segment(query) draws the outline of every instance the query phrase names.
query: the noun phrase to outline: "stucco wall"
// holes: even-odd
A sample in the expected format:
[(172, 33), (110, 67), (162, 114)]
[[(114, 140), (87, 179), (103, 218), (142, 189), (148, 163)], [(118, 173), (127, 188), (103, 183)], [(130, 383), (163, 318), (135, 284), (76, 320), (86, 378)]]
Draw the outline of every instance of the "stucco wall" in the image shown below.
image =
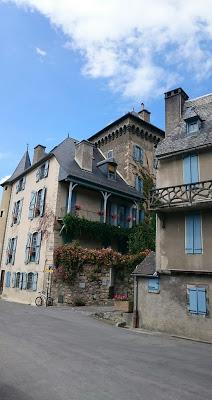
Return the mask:
[(157, 270), (163, 270), (176, 269), (190, 271), (212, 271), (212, 259), (211, 255), (212, 237), (212, 215), (211, 210), (202, 210), (201, 214), (202, 216), (202, 226), (203, 248), (203, 254), (185, 254), (185, 213), (179, 212), (164, 215), (164, 229), (162, 226), (162, 221), (157, 217), (157, 237), (156, 244)]
[[(2, 296), (11, 300), (29, 303), (33, 303), (38, 291), (43, 290), (44, 281), (45, 277), (44, 270), (48, 266), (53, 264), (53, 253), (55, 236), (53, 232), (54, 217), (56, 209), (59, 165), (56, 159), (52, 157), (49, 163), (49, 168), (48, 177), (36, 182), (36, 169), (28, 173), (26, 179), (25, 190), (16, 193), (16, 183), (13, 184), (12, 189), (11, 198), (4, 244), (1, 268), (5, 270), (5, 275), (7, 271), (16, 272), (38, 272), (38, 279), (37, 292), (25, 290), (21, 290), (14, 288), (4, 288)], [(39, 264), (34, 263), (25, 264), (25, 250), (28, 233), (32, 233), (39, 229), (40, 219), (38, 216), (32, 220), (28, 220), (28, 214), (31, 195), (31, 191), (37, 191), (45, 187), (47, 188), (46, 195), (45, 210), (47, 214), (47, 225), (46, 225), (48, 232), (42, 239), (40, 253), (40, 259)], [(14, 265), (10, 264), (6, 265), (6, 254), (9, 238), (17, 237), (17, 245)], [(11, 227), (11, 220), (14, 202), (19, 200), (23, 198), (23, 205), (20, 224), (16, 224)]]
[[(212, 341), (212, 320), (211, 316), (212, 310), (212, 304), (211, 300), (212, 296), (212, 277), (206, 276), (183, 275), (171, 276), (161, 275), (160, 280), (160, 293), (148, 293), (148, 278), (138, 278), (138, 301), (139, 323), (139, 327), (152, 330), (165, 332), (178, 335)], [(187, 303), (187, 285), (199, 285), (206, 288), (208, 303), (208, 312), (207, 316), (199, 315), (193, 315), (189, 313)]]
[[(181, 156), (178, 158), (160, 160), (159, 165), (157, 172), (157, 187), (166, 187), (178, 185), (183, 185), (183, 157)], [(200, 181), (211, 180), (212, 176), (211, 172), (212, 170), (212, 159), (211, 152), (199, 153), (199, 175)]]
[(7, 222), (8, 213), (9, 209), (11, 193), (11, 186), (9, 185), (5, 185), (3, 189), (2, 198), (1, 197), (0, 214), (1, 212), (0, 219), (0, 264), (1, 262), (2, 253), (3, 249), (3, 245), (5, 233)]

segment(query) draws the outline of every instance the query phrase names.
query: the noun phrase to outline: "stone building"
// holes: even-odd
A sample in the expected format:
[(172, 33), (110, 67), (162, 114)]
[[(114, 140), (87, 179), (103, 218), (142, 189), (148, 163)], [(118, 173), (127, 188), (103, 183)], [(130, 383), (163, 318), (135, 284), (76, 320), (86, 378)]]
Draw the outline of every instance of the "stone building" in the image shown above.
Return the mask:
[(134, 271), (136, 289), (135, 294), (135, 309), (138, 319), (138, 325), (148, 329), (154, 329), (189, 337), (212, 341), (212, 187), (212, 94), (190, 100), (182, 88), (165, 93), (166, 126), (165, 139), (157, 146), (156, 154), (158, 165), (156, 184), (156, 188), (152, 191), (150, 201), (150, 209), (157, 212), (156, 256), (152, 255)]
[(95, 144), (96, 147), (107, 157), (114, 157), (118, 164), (118, 170), (129, 185), (137, 188), (142, 187), (143, 181), (143, 175), (148, 175), (155, 179), (155, 149), (157, 145), (164, 137), (164, 131), (150, 123), (150, 112), (143, 108), (140, 112), (129, 112), (92, 136), (88, 140)]
[[(0, 211), (0, 244), (1, 266), (1, 287), (2, 297), (11, 300), (33, 304), (38, 292), (46, 288), (46, 281), (49, 269), (53, 264), (53, 258), (54, 248), (62, 243), (61, 232), (63, 216), (68, 213), (76, 214), (89, 220), (107, 223), (117, 226), (129, 227), (139, 222), (139, 203), (142, 197), (142, 193), (127, 184), (117, 170), (117, 161), (113, 158), (106, 159), (99, 150), (91, 143), (87, 141), (78, 142), (72, 138), (67, 138), (48, 153), (44, 152), (46, 147), (39, 145), (35, 147), (33, 160), (31, 165), (28, 152), (26, 152), (12, 175), (3, 185), (3, 196)], [(103, 247), (98, 238), (92, 242), (88, 240), (85, 233), (82, 245), (88, 247)]]

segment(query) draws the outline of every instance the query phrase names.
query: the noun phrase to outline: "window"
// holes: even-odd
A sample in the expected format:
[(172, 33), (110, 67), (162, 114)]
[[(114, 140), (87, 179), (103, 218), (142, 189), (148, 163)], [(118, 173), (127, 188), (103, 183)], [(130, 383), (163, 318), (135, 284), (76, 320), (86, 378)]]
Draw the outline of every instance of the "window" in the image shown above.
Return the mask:
[(6, 278), (5, 285), (8, 289), (10, 286), (11, 277), (11, 273), (9, 270), (6, 274)]
[(31, 271), (29, 274), (28, 272), (27, 281), (27, 289), (29, 290), (33, 290), (33, 285), (34, 275)]
[(33, 191), (32, 193), (31, 191), (31, 198), (29, 207), (29, 211), (28, 218), (31, 219), (38, 216), (43, 216), (45, 207), (46, 189), (45, 187), (37, 192)]
[(153, 277), (148, 279), (148, 292), (151, 293), (159, 293), (160, 291), (160, 282), (158, 277)]
[(135, 187), (137, 191), (143, 194), (143, 181), (141, 177), (140, 176), (136, 176), (135, 179)]
[(187, 121), (186, 125), (186, 129), (188, 134), (192, 134), (198, 132), (199, 130), (199, 119), (195, 119), (197, 118), (194, 119), (189, 121)]
[(109, 150), (107, 153), (107, 158), (113, 158), (113, 150)]
[(14, 287), (19, 288), (20, 284), (20, 272), (17, 272), (16, 277), (16, 286)]
[(48, 176), (49, 164), (49, 160), (46, 161), (46, 162), (40, 165), (36, 173), (36, 182), (37, 182), (42, 179), (47, 177)]
[(14, 264), (15, 260), (15, 256), (17, 243), (17, 237), (9, 239), (8, 244), (6, 255), (6, 264)]
[(115, 180), (116, 178), (116, 167), (114, 165), (110, 165), (109, 163), (108, 168), (108, 178), (112, 180)]
[(13, 211), (12, 216), (12, 221), (11, 226), (16, 223), (19, 224), (20, 222), (22, 207), (23, 203), (23, 199), (21, 200), (20, 200), (14, 203)]
[(34, 262), (39, 263), (40, 256), (41, 238), (41, 233), (40, 231), (32, 234), (30, 232), (28, 235), (26, 247), (25, 252), (25, 263)]
[(25, 175), (24, 177), (23, 177), (19, 180), (17, 181), (16, 186), (16, 193), (25, 189), (26, 177)]
[(143, 149), (136, 145), (134, 145), (133, 148), (133, 159), (138, 162), (142, 164), (143, 164), (143, 159), (144, 153)]
[(128, 228), (131, 220), (131, 211), (130, 207), (124, 205), (120, 205), (115, 203), (108, 203), (107, 212), (107, 223), (108, 223), (114, 226), (118, 226)]
[(199, 181), (199, 159), (198, 155), (192, 154), (194, 155), (191, 155), (184, 157), (183, 162), (183, 176), (184, 184), (188, 184), (195, 183)]
[(185, 217), (185, 250), (186, 254), (202, 254), (203, 250), (202, 241), (202, 219), (200, 213), (195, 213), (197, 214), (190, 214)]
[(0, 215), (0, 217), (3, 217), (4, 212), (5, 211), (1, 210)]
[(206, 291), (206, 289), (202, 287), (196, 287), (188, 286), (187, 290), (188, 296), (188, 309), (191, 314), (193, 314), (206, 315), (207, 311)]

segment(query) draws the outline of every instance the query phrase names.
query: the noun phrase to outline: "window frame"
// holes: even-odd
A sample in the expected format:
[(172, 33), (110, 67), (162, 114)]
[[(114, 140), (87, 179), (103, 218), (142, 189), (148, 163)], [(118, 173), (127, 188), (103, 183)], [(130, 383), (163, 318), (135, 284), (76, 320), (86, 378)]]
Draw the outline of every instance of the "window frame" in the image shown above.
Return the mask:
[[(160, 293), (160, 277), (158, 276), (154, 277), (153, 275), (152, 277), (148, 277), (148, 293)], [(157, 283), (157, 284), (153, 286), (149, 283), (154, 283), (152, 282)]]

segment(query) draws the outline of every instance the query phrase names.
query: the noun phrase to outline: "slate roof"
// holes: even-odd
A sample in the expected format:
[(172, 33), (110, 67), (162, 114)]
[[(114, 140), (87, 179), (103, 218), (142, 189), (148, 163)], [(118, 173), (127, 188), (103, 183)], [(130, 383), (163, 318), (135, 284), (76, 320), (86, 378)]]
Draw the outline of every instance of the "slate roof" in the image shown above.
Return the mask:
[[(24, 154), (18, 165), (15, 170), (11, 176), (7, 181), (12, 181), (16, 179), (19, 176), (31, 166), (31, 163), (28, 151), (28, 149)], [(5, 181), (4, 183), (6, 183)]]
[(143, 276), (150, 276), (154, 275), (155, 272), (156, 274), (156, 259), (155, 252), (151, 251), (140, 264), (138, 264), (132, 274), (134, 275)]
[(157, 134), (164, 138), (165, 134), (165, 132), (159, 128), (154, 125), (143, 120), (140, 115), (136, 112), (134, 111), (132, 111), (127, 113), (102, 129), (93, 135), (88, 138), (89, 141), (93, 141), (95, 139), (104, 132), (109, 130), (110, 129), (114, 126), (114, 127), (122, 122), (126, 119), (129, 118), (133, 119), (137, 122), (141, 123), (147, 128), (151, 128), (151, 130), (155, 130)]
[[(212, 146), (212, 93), (198, 98), (185, 101), (184, 107), (181, 120), (178, 126), (162, 141), (158, 145), (156, 151), (156, 156), (159, 158), (163, 158), (171, 156), (174, 154), (193, 151), (196, 148), (204, 150)], [(186, 119), (192, 118), (198, 116), (201, 120), (201, 124), (200, 131), (197, 133), (188, 135), (186, 132)]]
[(3, 185), (6, 183), (10, 183), (18, 179), (26, 173), (38, 167), (43, 162), (54, 155), (60, 165), (59, 177), (59, 181), (70, 179), (80, 180), (82, 183), (102, 187), (115, 192), (121, 193), (139, 200), (142, 196), (136, 189), (128, 185), (117, 172), (117, 180), (109, 180), (105, 174), (97, 166), (97, 164), (105, 159), (97, 148), (94, 147), (92, 172), (82, 170), (74, 159), (75, 155), (75, 144), (79, 142), (72, 138), (67, 138), (53, 149), (35, 164), (31, 165), (28, 152), (25, 153), (11, 177)]
[(75, 146), (76, 140), (71, 138), (67, 138), (50, 152), (55, 155), (55, 156), (60, 165), (59, 182), (68, 178), (76, 178), (82, 181), (107, 188), (116, 192), (122, 192), (126, 194), (137, 198), (137, 199), (141, 198), (140, 193), (130, 186), (117, 174), (117, 180), (109, 180), (105, 174), (97, 166), (98, 163), (105, 160), (105, 159), (100, 152), (95, 146), (93, 152), (93, 159), (92, 172), (86, 171), (81, 169), (77, 163), (74, 158), (75, 152)]

